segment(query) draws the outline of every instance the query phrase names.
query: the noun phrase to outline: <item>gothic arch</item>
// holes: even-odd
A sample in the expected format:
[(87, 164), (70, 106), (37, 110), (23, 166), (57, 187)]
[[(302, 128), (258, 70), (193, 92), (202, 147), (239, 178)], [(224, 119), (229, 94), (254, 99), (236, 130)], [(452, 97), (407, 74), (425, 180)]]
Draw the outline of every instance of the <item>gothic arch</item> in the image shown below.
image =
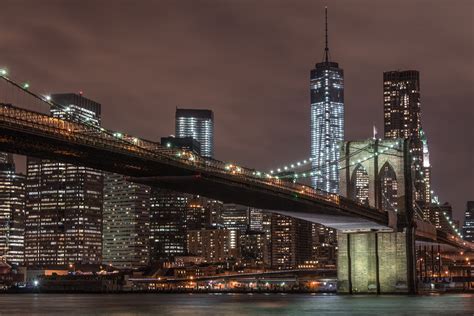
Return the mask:
[(382, 167), (379, 172), (380, 194), (381, 207), (383, 210), (387, 210), (398, 211), (398, 187), (397, 176), (395, 171), (391, 164), (387, 161)]
[(366, 169), (359, 163), (354, 169), (352, 173), (351, 179), (350, 190), (350, 198), (355, 201), (360, 202), (358, 203), (369, 205), (369, 186), (370, 180), (369, 175)]

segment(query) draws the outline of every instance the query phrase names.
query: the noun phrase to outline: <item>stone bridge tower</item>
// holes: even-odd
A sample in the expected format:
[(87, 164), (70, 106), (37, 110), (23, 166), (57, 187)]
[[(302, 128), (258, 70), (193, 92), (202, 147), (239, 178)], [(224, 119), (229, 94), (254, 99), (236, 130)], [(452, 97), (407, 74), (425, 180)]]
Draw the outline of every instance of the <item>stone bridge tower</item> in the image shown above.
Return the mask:
[(338, 233), (338, 292), (343, 293), (416, 293), (415, 277), (414, 234), (412, 167), (409, 140), (397, 139), (378, 140), (372, 139), (362, 141), (350, 141), (342, 143), (340, 147), (340, 194), (361, 203), (378, 209), (382, 211), (394, 211), (397, 215), (397, 231), (387, 233), (375, 232), (352, 233)]

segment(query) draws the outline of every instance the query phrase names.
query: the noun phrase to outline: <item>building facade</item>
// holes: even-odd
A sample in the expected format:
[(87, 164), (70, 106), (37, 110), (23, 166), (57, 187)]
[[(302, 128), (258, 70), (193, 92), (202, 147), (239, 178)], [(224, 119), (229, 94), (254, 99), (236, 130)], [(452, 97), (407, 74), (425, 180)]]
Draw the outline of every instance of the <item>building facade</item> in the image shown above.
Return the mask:
[(231, 257), (231, 253), (229, 247), (230, 231), (222, 228), (206, 228), (208, 229), (193, 230), (189, 230), (187, 234), (187, 240), (188, 254), (203, 257), (206, 262), (211, 263), (224, 262)]
[(474, 242), (474, 201), (468, 201), (466, 207), (464, 222), (463, 231), (463, 238), (468, 241), (473, 242)]
[(271, 263), (272, 268), (282, 270), (298, 268), (298, 266), (314, 261), (312, 249), (312, 223), (306, 221), (277, 214), (272, 214), (272, 224), (271, 233), (272, 239), (271, 244), (272, 250), (271, 254), (272, 258)]
[(126, 181), (124, 176), (107, 172), (104, 176), (104, 197), (103, 220), (103, 262), (118, 268), (136, 268), (146, 266), (149, 261), (150, 207), (150, 188), (146, 186)]
[[(47, 266), (80, 263), (84, 264), (93, 263), (100, 263), (102, 259), (102, 219), (103, 197), (103, 177), (102, 172), (86, 167), (65, 163), (27, 157), (25, 247), (25, 261), (27, 265), (40, 266)], [(52, 115), (58, 118), (86, 123), (98, 127), (100, 123), (100, 104), (76, 94), (56, 94), (51, 96), (54, 103), (51, 109)]]
[(340, 153), (338, 147), (339, 142), (344, 141), (344, 77), (343, 70), (339, 67), (338, 63), (329, 61), (329, 52), (327, 40), (327, 18), (326, 21), (326, 38), (325, 59), (322, 63), (317, 63), (310, 74), (311, 124), (310, 131), (312, 168), (317, 174), (311, 178), (313, 187), (327, 192), (338, 193), (339, 188), (338, 186), (339, 182), (338, 161), (340, 157)]
[(214, 116), (212, 110), (194, 109), (176, 109), (176, 123), (175, 127), (176, 129), (175, 134), (177, 138), (191, 137), (199, 142), (201, 154), (204, 157), (214, 158)]
[(24, 262), (24, 241), (25, 219), (25, 176), (16, 172), (12, 154), (0, 153), (0, 257), (4, 257), (10, 263), (16, 265), (22, 265)]
[(156, 262), (162, 260), (169, 259), (186, 254), (187, 248), (187, 236), (186, 221), (188, 204), (192, 196), (185, 194), (167, 190), (163, 190), (152, 188), (150, 202), (150, 262)]
[(427, 152), (428, 151), (426, 137), (422, 131), (421, 118), (420, 83), (419, 72), (414, 70), (408, 70), (406, 71), (392, 71), (384, 72), (383, 76), (384, 120), (384, 137), (387, 139), (410, 139), (411, 154), (413, 158), (413, 164), (415, 168), (414, 185), (415, 201), (425, 202), (430, 203), (429, 198), (425, 196), (426, 189), (425, 180), (425, 172), (429, 172), (429, 169), (425, 169), (423, 160), (424, 156), (424, 145)]

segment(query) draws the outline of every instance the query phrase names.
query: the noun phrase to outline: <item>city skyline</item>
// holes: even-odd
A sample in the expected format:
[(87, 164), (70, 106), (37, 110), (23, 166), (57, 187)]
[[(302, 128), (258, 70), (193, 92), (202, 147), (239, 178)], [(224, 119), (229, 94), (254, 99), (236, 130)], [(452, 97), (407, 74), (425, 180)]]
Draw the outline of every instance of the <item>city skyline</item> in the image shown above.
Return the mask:
[[(69, 17), (69, 28), (75, 27), (77, 31), (70, 34), (73, 41), (51, 25), (42, 27), (47, 39), (65, 44), (57, 48), (58, 52), (68, 52), (76, 63), (67, 63), (60, 58), (51, 58), (47, 62), (39, 44), (37, 56), (26, 69), (11, 49), (7, 49), (2, 66), (7, 66), (15, 76), (30, 81), (36, 91), (84, 91), (86, 96), (103, 103), (104, 126), (118, 129), (122, 126), (129, 128), (126, 132), (156, 140), (172, 131), (172, 113), (177, 105), (183, 104), (212, 109), (220, 119), (216, 121), (216, 158), (224, 160), (235, 160), (242, 164), (267, 170), (287, 161), (294, 161), (308, 156), (308, 133), (309, 123), (307, 73), (314, 61), (322, 59), (323, 33), (318, 30), (324, 17), (323, 5), (315, 5), (312, 16), (302, 16), (301, 21), (315, 27), (311, 34), (303, 33), (299, 39), (282, 35), (306, 30), (302, 24), (295, 30), (273, 20), (283, 13), (274, 7), (264, 21), (273, 26), (278, 25), (279, 38), (235, 56), (228, 51), (229, 42), (219, 37), (219, 46), (215, 49), (238, 65), (252, 60), (259, 67), (236, 67), (229, 64), (232, 81), (226, 81), (221, 69), (224, 61), (218, 58), (210, 60), (202, 54), (220, 34), (206, 28), (198, 28), (212, 40), (208, 46), (196, 46), (198, 55), (179, 51), (179, 45), (174, 42), (165, 51), (177, 50), (179, 66), (157, 61), (147, 68), (137, 57), (143, 56), (146, 62), (150, 56), (137, 51), (110, 52), (106, 61), (102, 54), (105, 48), (96, 42), (82, 51), (83, 40), (108, 35), (109, 28), (95, 37), (88, 27), (74, 24), (81, 11), (64, 12), (58, 23)], [(412, 43), (410, 53), (397, 52), (401, 58), (387, 56), (379, 45), (359, 45), (368, 49), (371, 54), (363, 53), (347, 37), (362, 41), (380, 41), (381, 37), (357, 28), (350, 30), (345, 19), (356, 19), (346, 14), (355, 8), (344, 9), (335, 4), (330, 6), (332, 33), (337, 34), (331, 44), (331, 49), (346, 71), (346, 117), (352, 117), (346, 124), (346, 139), (367, 138), (371, 136), (371, 123), (375, 123), (382, 131), (383, 105), (382, 72), (394, 69), (416, 69), (421, 71), (421, 95), (423, 107), (423, 125), (430, 143), (430, 157), (433, 167), (433, 187), (440, 196), (441, 202), (448, 201), (454, 205), (456, 217), (461, 219), (466, 201), (473, 198), (469, 195), (469, 181), (472, 176), (469, 172), (458, 173), (459, 169), (468, 171), (472, 152), (469, 143), (449, 141), (460, 134), (469, 135), (469, 103), (473, 93), (466, 90), (472, 82), (471, 60), (462, 60), (463, 54), (458, 54), (455, 67), (446, 58), (450, 51), (463, 44), (458, 40), (448, 44), (443, 32), (453, 31), (468, 20), (459, 18), (455, 21), (441, 20), (443, 8), (431, 8), (439, 18), (434, 24), (442, 30), (435, 43), (428, 38), (424, 48)], [(270, 32), (259, 20), (252, 21), (260, 32), (256, 36), (242, 25), (225, 25), (240, 42), (248, 35), (248, 40), (256, 40)], [(184, 80), (185, 73), (203, 62), (209, 67), (211, 82), (192, 75)], [(401, 36), (392, 27), (384, 34), (394, 39), (387, 49), (398, 43), (416, 38), (417, 30)], [(110, 79), (108, 72), (125, 72), (137, 80), (133, 89), (123, 89), (123, 79)], [(14, 23), (7, 38), (21, 48), (25, 45), (13, 35), (15, 31), (27, 36), (26, 29)], [(164, 70), (184, 76), (168, 81), (154, 74)], [(413, 12), (405, 14), (408, 20), (418, 18), (421, 26), (433, 14), (419, 15)], [(79, 68), (101, 69), (90, 82), (86, 82), (87, 72)], [(457, 131), (435, 128), (447, 121), (456, 125)], [(142, 38), (127, 37), (128, 45), (142, 46)], [(135, 59), (126, 66), (117, 61), (130, 53)], [(266, 49), (265, 45), (274, 46), (291, 58), (286, 58), (276, 52)], [(127, 115), (122, 115), (130, 101), (138, 105)], [(383, 25), (383, 9), (379, 9), (380, 21), (371, 21), (372, 25)], [(202, 12), (196, 12), (195, 23), (202, 22)], [(435, 57), (427, 56), (424, 52), (436, 48)], [(448, 89), (441, 89), (446, 82), (457, 82)], [(366, 65), (375, 65), (362, 74), (358, 73)], [(346, 55), (350, 47), (359, 59)], [(53, 16), (62, 13), (53, 8), (48, 8)], [(163, 58), (159, 44), (153, 51)], [(191, 36), (194, 30), (185, 28), (184, 35)], [(224, 5), (219, 9), (214, 5), (213, 10), (232, 10)], [(178, 26), (164, 22), (165, 26), (175, 30)], [(245, 74), (252, 80), (235, 80)], [(270, 71), (272, 66), (282, 66), (277, 72)], [(78, 79), (68, 78), (69, 72), (73, 72)], [(435, 73), (429, 63), (437, 62)], [(391, 16), (396, 16), (396, 8), (391, 7)], [(32, 18), (29, 23), (36, 26), (39, 22)], [(180, 87), (192, 84), (188, 92)], [(357, 19), (364, 19), (363, 13), (358, 12)], [(260, 77), (263, 70), (267, 72), (264, 80)], [(235, 20), (242, 19), (242, 12), (235, 8), (240, 15)], [(443, 110), (455, 106), (458, 111)], [(7, 5), (5, 12), (14, 14)], [(112, 47), (119, 45), (110, 38)], [(140, 92), (140, 96), (135, 95), (136, 86)], [(456, 7), (457, 13), (461, 14), (462, 8)], [(175, 92), (170, 82), (179, 88)], [(242, 129), (242, 117), (247, 121)], [(472, 55), (467, 46), (466, 56)], [(265, 56), (270, 53), (272, 57), (267, 61)], [(306, 51), (301, 49), (300, 44), (305, 44)], [(273, 138), (278, 141), (261, 141)], [(32, 66), (44, 62), (41, 67)], [(465, 80), (457, 79), (461, 74)], [(241, 119), (230, 119), (234, 115)], [(194, 59), (185, 58), (192, 55)]]

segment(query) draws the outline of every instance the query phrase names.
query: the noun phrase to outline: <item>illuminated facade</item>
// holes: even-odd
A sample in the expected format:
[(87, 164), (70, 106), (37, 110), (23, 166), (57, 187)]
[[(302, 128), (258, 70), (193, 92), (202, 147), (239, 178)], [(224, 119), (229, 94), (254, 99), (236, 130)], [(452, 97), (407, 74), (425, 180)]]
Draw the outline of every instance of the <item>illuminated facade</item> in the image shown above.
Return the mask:
[(237, 257), (240, 252), (240, 236), (248, 230), (249, 226), (249, 215), (250, 209), (249, 207), (236, 204), (224, 204), (224, 210), (222, 214), (222, 225), (230, 231), (230, 249)]
[(187, 241), (188, 253), (191, 255), (199, 256), (203, 257), (206, 262), (211, 263), (224, 262), (231, 257), (231, 253), (229, 245), (230, 231), (226, 229), (218, 228), (206, 228), (208, 229), (193, 230), (189, 230), (187, 234)]
[(344, 141), (344, 89), (343, 70), (339, 67), (338, 63), (329, 61), (329, 51), (327, 41), (327, 19), (326, 22), (326, 37), (325, 60), (316, 64), (315, 68), (311, 70), (310, 78), (311, 104), (311, 151), (312, 169), (318, 174), (311, 179), (313, 187), (327, 192), (338, 193), (339, 187), (338, 179), (339, 179), (338, 163), (340, 156), (338, 146), (339, 142)]
[(150, 202), (150, 261), (155, 262), (164, 259), (169, 259), (177, 256), (186, 254), (187, 246), (186, 247), (187, 237), (186, 220), (188, 204), (191, 196), (185, 194), (167, 190), (163, 190), (152, 188)]
[(25, 210), (25, 178), (23, 175), (16, 173), (15, 166), (12, 155), (4, 153), (0, 153), (0, 257), (5, 257), (8, 262), (12, 264), (19, 265), (23, 264), (24, 260), (24, 232)]
[(419, 71), (409, 70), (406, 71), (392, 71), (384, 72), (383, 76), (384, 84), (384, 137), (387, 139), (395, 139), (399, 138), (406, 139), (410, 138), (413, 161), (415, 168), (415, 201), (426, 201), (425, 194), (423, 159), (423, 143), (421, 139), (422, 135), (421, 118), (420, 87)]
[(272, 259), (271, 262), (272, 268), (282, 270), (293, 269), (308, 262), (313, 261), (313, 248), (312, 227), (312, 223), (299, 219), (277, 214), (272, 214), (271, 239), (272, 239), (271, 244), (272, 249), (271, 254)]
[(100, 126), (101, 120), (101, 105), (94, 101), (86, 98), (79, 94), (69, 93), (64, 93), (62, 94), (55, 94), (51, 95), (51, 100), (59, 106), (53, 105), (51, 108), (51, 112), (54, 117), (77, 122), (90, 124), (96, 126)]
[(466, 207), (464, 223), (463, 230), (463, 236), (465, 240), (472, 242), (474, 242), (474, 201), (468, 201)]
[(182, 138), (187, 137), (192, 137), (200, 143), (201, 156), (212, 158), (214, 155), (214, 119), (212, 110), (192, 109), (176, 109), (176, 121), (175, 130), (176, 137)]
[(149, 240), (150, 198), (150, 188), (146, 186), (126, 181), (124, 176), (107, 172), (104, 176), (104, 198), (103, 221), (103, 262), (119, 268), (135, 268), (148, 265), (149, 257)]
[[(103, 172), (86, 167), (58, 162), (27, 157), (25, 248), (25, 263), (31, 266), (45, 266), (84, 263), (101, 263), (102, 257), (102, 219), (103, 197)], [(51, 110), (53, 116), (59, 117), (64, 119), (89, 123), (98, 126), (100, 122), (100, 104), (75, 94), (54, 94), (51, 99), (62, 106), (53, 106)]]

